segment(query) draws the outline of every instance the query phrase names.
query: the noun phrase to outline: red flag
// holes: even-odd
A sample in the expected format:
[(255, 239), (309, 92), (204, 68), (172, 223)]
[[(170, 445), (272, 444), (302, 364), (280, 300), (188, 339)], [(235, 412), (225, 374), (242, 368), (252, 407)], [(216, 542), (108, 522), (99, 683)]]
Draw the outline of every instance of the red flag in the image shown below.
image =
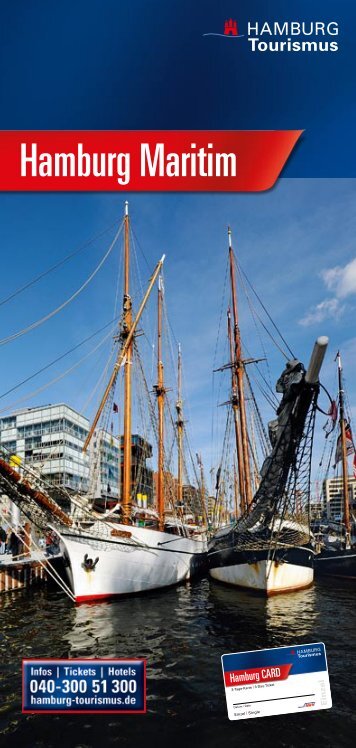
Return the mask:
[(345, 423), (345, 430), (346, 446), (346, 450), (348, 455), (353, 454), (354, 450), (353, 439), (350, 425), (349, 423)]
[(337, 421), (338, 415), (338, 409), (336, 401), (332, 399), (328, 413), (329, 418), (323, 427), (324, 432), (325, 430), (326, 438), (334, 429)]
[[(345, 421), (345, 430), (346, 450), (346, 454), (349, 455), (354, 454), (355, 448), (354, 450), (353, 439), (350, 424)], [(342, 460), (341, 434), (337, 440), (336, 450), (335, 455), (335, 465)]]

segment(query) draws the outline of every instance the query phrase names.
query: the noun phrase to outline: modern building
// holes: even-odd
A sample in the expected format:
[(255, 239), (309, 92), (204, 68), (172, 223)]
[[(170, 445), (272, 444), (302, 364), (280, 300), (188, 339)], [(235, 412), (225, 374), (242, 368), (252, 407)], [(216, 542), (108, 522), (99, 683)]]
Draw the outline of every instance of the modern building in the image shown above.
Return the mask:
[(87, 492), (89, 483), (89, 470), (88, 459), (82, 456), (82, 448), (89, 429), (89, 421), (74, 410), (65, 404), (57, 404), (36, 407), (18, 411), (0, 420), (0, 443), (7, 452), (18, 455), (24, 461), (36, 469), (53, 484), (75, 491)]
[[(111, 501), (116, 502), (120, 494), (119, 487), (122, 480), (123, 446), (123, 437), (119, 438), (108, 432), (101, 430), (94, 434), (87, 453), (83, 455), (83, 446), (90, 427), (89, 421), (68, 405), (62, 404), (40, 406), (17, 411), (0, 419), (0, 445), (8, 455), (15, 454), (36, 470), (53, 485), (65, 489), (70, 493), (87, 494), (91, 499), (101, 498), (106, 502)], [(132, 435), (132, 485), (135, 492), (147, 496), (149, 504), (153, 502), (153, 472), (145, 462), (152, 456), (152, 446), (139, 435)], [(56, 498), (63, 505), (63, 496), (57, 494)]]
[[(343, 519), (343, 482), (341, 476), (324, 480), (323, 485), (323, 509), (328, 519), (339, 521)], [(350, 511), (356, 512), (356, 479), (352, 476), (348, 476), (349, 498)]]
[[(177, 507), (177, 495), (178, 487), (177, 480), (170, 471), (164, 471), (164, 481), (165, 503), (165, 508), (166, 516), (174, 515), (175, 511)], [(158, 473), (154, 471), (153, 478), (153, 492), (154, 496), (153, 503), (157, 506), (158, 480)]]
[[(137, 434), (133, 434), (131, 444), (132, 463), (131, 476), (131, 481), (133, 500), (139, 504), (138, 498), (144, 497), (145, 502), (147, 498), (147, 506), (152, 505), (154, 501), (153, 478), (153, 469), (147, 465), (147, 460), (151, 458), (153, 452), (152, 445), (141, 436)], [(122, 435), (119, 439), (120, 448), (120, 473), (121, 471), (120, 482), (122, 486), (124, 454), (124, 439)]]
[[(117, 503), (118, 496), (122, 496), (124, 452), (124, 440), (122, 435), (118, 439), (111, 434), (100, 431), (93, 439), (90, 446), (91, 460), (91, 481), (89, 491), (90, 496), (95, 499), (95, 508), (99, 510), (110, 509)], [(133, 433), (131, 444), (131, 489), (133, 503), (143, 507), (152, 506), (154, 501), (153, 478), (153, 471), (147, 464), (147, 460), (152, 457), (152, 445), (139, 435)]]
[(188, 484), (182, 486), (183, 502), (185, 512), (193, 514), (196, 519), (202, 518), (203, 512), (201, 498), (201, 491), (196, 487)]
[[(164, 471), (165, 508), (166, 517), (173, 516), (177, 511), (184, 515), (192, 515), (198, 522), (202, 516), (202, 512), (200, 492), (196, 487), (188, 484), (183, 484), (182, 489), (182, 501), (178, 503), (178, 480), (170, 471)], [(153, 477), (155, 504), (157, 504), (157, 495), (158, 473), (154, 472)]]
[(112, 434), (100, 429), (99, 431), (94, 434), (89, 446), (89, 458), (90, 472), (88, 494), (91, 499), (104, 499), (104, 505), (117, 502), (119, 495), (119, 464), (120, 444), (119, 439)]

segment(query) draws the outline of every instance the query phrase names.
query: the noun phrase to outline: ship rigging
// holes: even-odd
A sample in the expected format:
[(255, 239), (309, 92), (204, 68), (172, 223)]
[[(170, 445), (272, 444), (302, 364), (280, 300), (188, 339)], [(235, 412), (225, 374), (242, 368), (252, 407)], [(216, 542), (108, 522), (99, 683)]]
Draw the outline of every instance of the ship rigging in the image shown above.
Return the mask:
[[(77, 511), (75, 517), (63, 511), (53, 497), (53, 487), (27, 472), (25, 464), (20, 473), (9, 465), (5, 454), (0, 461), (0, 480), (10, 498), (33, 523), (43, 529), (49, 525), (59, 538), (72, 594), (76, 602), (134, 593), (169, 586), (186, 580), (204, 569), (206, 562), (206, 544), (203, 522), (200, 527), (186, 517), (179, 503), (182, 492), (184, 423), (181, 418), (176, 426), (170, 412), (175, 439), (178, 444), (179, 476), (177, 486), (171, 475), (165, 439), (165, 419), (166, 389), (164, 381), (162, 334), (164, 291), (162, 272), (164, 257), (157, 263), (137, 310), (134, 312), (130, 283), (130, 220), (127, 202), (123, 221), (124, 235), (124, 270), (122, 314), (117, 335), (118, 350), (113, 367), (84, 445), (85, 453), (94, 442), (98, 447), (100, 433), (105, 431), (113, 406), (116, 386), (123, 370), (123, 421), (121, 487), (118, 500), (107, 510), (97, 512), (95, 501), (72, 496), (71, 500)], [(150, 418), (153, 431), (157, 437), (157, 499), (155, 507), (140, 506), (136, 494), (136, 476), (133, 469), (132, 452), (132, 415), (133, 393), (132, 388), (134, 367), (143, 376), (147, 405), (144, 414)], [(137, 339), (143, 333), (139, 327), (149, 298), (158, 280), (157, 322), (157, 380), (154, 388), (157, 404), (157, 417), (139, 353)], [(182, 404), (181, 383), (181, 355), (179, 351), (179, 384), (178, 401)], [(141, 394), (136, 394), (138, 410), (142, 409)], [(92, 464), (100, 458), (98, 448)], [(182, 405), (178, 410), (182, 417)]]
[[(350, 499), (350, 487), (348, 458), (352, 455), (354, 468), (356, 464), (356, 451), (353, 436), (351, 421), (351, 414), (346, 406), (346, 397), (341, 353), (339, 350), (336, 357), (338, 389), (337, 401), (332, 401), (330, 411), (330, 425), (326, 424), (326, 437), (334, 432), (336, 438), (331, 441), (329, 464), (333, 453), (335, 454), (335, 471), (341, 463), (340, 510), (339, 521), (325, 519), (319, 522), (315, 529), (315, 547), (317, 551), (315, 558), (315, 572), (317, 576), (335, 577), (347, 580), (356, 579), (355, 517), (353, 510), (353, 503)], [(335, 429), (337, 418), (337, 403), (339, 416), (338, 429)]]
[[(269, 595), (307, 587), (313, 582), (313, 554), (309, 522), (310, 481), (311, 457), (317, 399), (319, 390), (319, 373), (327, 345), (327, 338), (318, 338), (307, 371), (299, 360), (286, 356), (287, 364), (275, 387), (283, 397), (276, 409), (277, 418), (269, 424), (269, 437), (266, 436), (247, 370), (248, 365), (259, 363), (257, 359), (243, 357), (239, 323), (235, 271), (235, 259), (232, 247), (231, 229), (228, 233), (229, 272), (234, 325), (232, 330), (230, 309), (228, 312), (228, 337), (230, 362), (219, 370), (231, 369), (231, 393), (222, 456), (218, 471), (216, 489), (216, 505), (221, 506), (221, 493), (226, 491), (226, 481), (220, 477), (231, 453), (227, 436), (232, 411), (233, 416), (235, 440), (234, 450), (238, 468), (238, 485), (234, 479), (235, 505), (235, 517), (232, 525), (228, 523), (216, 531), (209, 543), (209, 574), (216, 580), (261, 592)], [(246, 409), (245, 387), (255, 408), (262, 438), (263, 463), (260, 472), (258, 468), (253, 428), (248, 431)]]

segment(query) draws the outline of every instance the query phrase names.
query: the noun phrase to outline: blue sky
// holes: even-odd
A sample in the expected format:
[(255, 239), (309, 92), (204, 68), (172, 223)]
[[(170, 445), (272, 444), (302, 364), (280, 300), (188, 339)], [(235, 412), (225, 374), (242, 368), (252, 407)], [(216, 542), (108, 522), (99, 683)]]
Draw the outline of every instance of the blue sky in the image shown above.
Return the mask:
[[(332, 390), (335, 384), (334, 356), (339, 346), (343, 352), (346, 384), (351, 404), (356, 404), (355, 364), (356, 360), (355, 302), (356, 298), (355, 202), (356, 180), (281, 179), (274, 190), (259, 195), (139, 194), (2, 194), (0, 201), (0, 237), (2, 252), (0, 300), (108, 227), (108, 231), (67, 264), (0, 308), (0, 335), (2, 339), (42, 317), (70, 296), (94, 269), (107, 248), (122, 217), (124, 197), (129, 198), (132, 223), (139, 244), (136, 249), (143, 286), (162, 252), (167, 254), (164, 272), (167, 307), (174, 334), (171, 342), (175, 352), (176, 340), (182, 343), (184, 362), (185, 410), (194, 451), (202, 451), (207, 472), (217, 461), (222, 435), (224, 409), (215, 406), (228, 398), (227, 374), (212, 376), (212, 369), (226, 363), (226, 307), (229, 295), (224, 290), (227, 250), (227, 225), (232, 227), (234, 248), (239, 261), (296, 355), (306, 362), (316, 337), (325, 333), (331, 340), (323, 372), (323, 383)], [(113, 319), (120, 252), (116, 248), (91, 284), (70, 306), (38, 329), (0, 348), (0, 395)], [(25, 397), (16, 407), (63, 401), (82, 411), (102, 371), (110, 353), (111, 337), (75, 371), (29, 401), (26, 395), (58, 375), (92, 350), (109, 329), (17, 391), (0, 400), (1, 410)], [(259, 339), (248, 311), (248, 304), (240, 288), (241, 331), (249, 353), (259, 356), (267, 352), (271, 363), (265, 373), (275, 383), (285, 362), (269, 340)], [(138, 340), (148, 361), (155, 327), (154, 305), (146, 317), (149, 338)], [(167, 383), (174, 389), (174, 374), (167, 345)], [(317, 452), (322, 448), (324, 417), (318, 419)], [(141, 295), (138, 282), (133, 289), (136, 305)], [(262, 403), (263, 416), (271, 418), (271, 411)], [(221, 325), (220, 343), (216, 344), (219, 321)], [(86, 414), (93, 413), (95, 397)]]

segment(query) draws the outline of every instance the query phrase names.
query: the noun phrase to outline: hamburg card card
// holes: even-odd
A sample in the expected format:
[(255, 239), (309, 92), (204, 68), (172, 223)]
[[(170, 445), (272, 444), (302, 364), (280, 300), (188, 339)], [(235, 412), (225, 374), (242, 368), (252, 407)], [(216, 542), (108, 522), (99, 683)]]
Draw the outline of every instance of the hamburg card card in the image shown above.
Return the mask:
[(233, 720), (318, 710), (331, 708), (332, 704), (325, 648), (323, 643), (309, 644), (227, 654), (222, 655), (222, 664), (229, 720)]

